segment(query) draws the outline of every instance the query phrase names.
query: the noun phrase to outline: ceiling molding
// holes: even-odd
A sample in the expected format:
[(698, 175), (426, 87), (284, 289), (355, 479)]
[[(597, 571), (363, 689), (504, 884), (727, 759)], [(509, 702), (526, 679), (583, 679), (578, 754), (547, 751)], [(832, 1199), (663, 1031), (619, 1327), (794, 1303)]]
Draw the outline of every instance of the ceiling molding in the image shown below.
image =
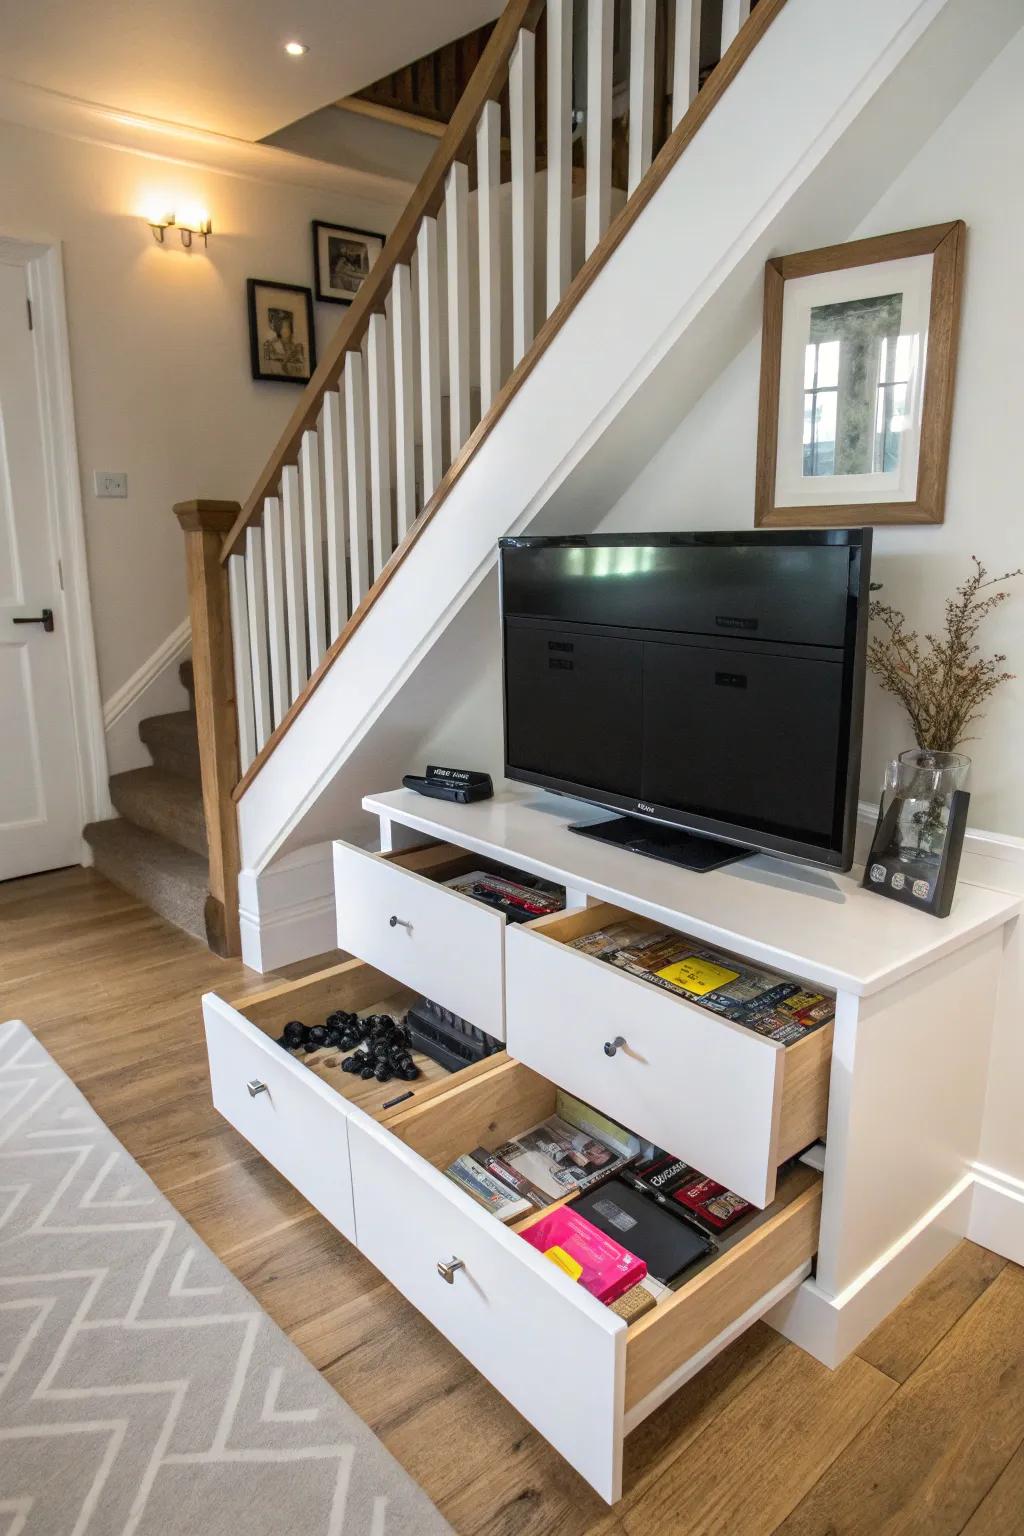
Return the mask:
[(0, 120), (124, 151), (259, 181), (274, 181), (341, 192), (398, 212), (413, 191), (413, 182), (335, 165), (266, 145), (112, 109), (21, 82), (0, 78)]

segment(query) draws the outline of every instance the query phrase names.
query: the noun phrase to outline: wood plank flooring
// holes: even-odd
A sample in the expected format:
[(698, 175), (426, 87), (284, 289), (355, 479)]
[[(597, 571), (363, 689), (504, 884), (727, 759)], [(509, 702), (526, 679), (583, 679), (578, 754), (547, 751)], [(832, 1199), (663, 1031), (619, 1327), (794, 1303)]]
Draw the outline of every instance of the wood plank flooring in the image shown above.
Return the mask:
[(445, 1340), (218, 1117), (209, 1101), (198, 997), (211, 988), (236, 996), (265, 989), (268, 980), (211, 954), (90, 871), (73, 870), (0, 885), (0, 1018), (22, 1017), (166, 1195), (427, 1491), (462, 1536), (871, 1536), (1024, 1536), (1024, 1271), (966, 1242), (833, 1374), (759, 1323), (638, 1428), (626, 1443), (625, 1498), (611, 1511)]

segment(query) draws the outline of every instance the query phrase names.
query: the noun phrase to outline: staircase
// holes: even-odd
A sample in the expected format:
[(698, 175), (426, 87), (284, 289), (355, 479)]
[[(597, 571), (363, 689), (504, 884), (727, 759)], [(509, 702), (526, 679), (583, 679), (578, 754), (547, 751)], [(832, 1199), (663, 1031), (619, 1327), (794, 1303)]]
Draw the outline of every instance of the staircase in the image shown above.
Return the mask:
[(189, 710), (150, 717), (140, 722), (139, 733), (153, 760), (152, 766), (116, 774), (109, 780), (110, 796), (119, 817), (87, 825), (83, 834), (93, 851), (95, 868), (115, 884), (134, 895), (160, 915), (199, 939), (208, 939), (205, 914), (209, 885), (208, 843), (204, 816), (192, 662), (184, 661), (179, 675), (192, 700)]
[[(212, 898), (229, 951), (238, 944), (238, 869), (253, 911), (253, 886), (275, 864), (295, 906), (314, 903), (313, 881), (283, 860), (350, 828), (362, 794), (399, 763), (397, 723), (452, 709), (455, 684), (436, 667), (427, 691), (421, 677), (494, 569), (497, 538), (544, 526), (541, 515), (565, 482), (628, 418), (634, 442), (651, 451), (711, 381), (706, 323), (717, 315), (738, 349), (757, 325), (759, 279), (766, 255), (839, 239), (878, 198), (882, 136), (866, 107), (889, 88), (898, 119), (902, 64), (941, 13), (964, 0), (740, 0), (629, 0), (509, 0), (418, 187), (340, 325), (245, 505), (193, 501), (176, 508), (186, 536)], [(561, 502), (561, 528), (586, 530), (602, 512)], [(462, 652), (494, 643), (494, 601), (466, 640)], [(624, 195), (613, 129), (626, 94)], [(844, 137), (860, 134), (858, 157), (843, 162)], [(616, 23), (628, 15), (628, 48)], [(622, 472), (612, 456), (603, 478)], [(914, 69), (926, 77), (926, 49)]]

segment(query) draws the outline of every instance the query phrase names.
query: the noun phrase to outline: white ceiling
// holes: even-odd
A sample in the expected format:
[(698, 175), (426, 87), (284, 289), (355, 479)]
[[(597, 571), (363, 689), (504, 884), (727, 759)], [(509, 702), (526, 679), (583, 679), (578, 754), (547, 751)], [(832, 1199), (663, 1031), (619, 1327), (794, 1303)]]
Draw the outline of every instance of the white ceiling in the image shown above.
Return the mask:
[[(500, 14), (502, 0), (0, 0), (0, 72), (4, 76), (116, 109), (251, 140), (260, 139), (333, 100), (350, 93)], [(282, 45), (292, 37), (308, 45), (309, 53), (296, 60), (285, 55)]]

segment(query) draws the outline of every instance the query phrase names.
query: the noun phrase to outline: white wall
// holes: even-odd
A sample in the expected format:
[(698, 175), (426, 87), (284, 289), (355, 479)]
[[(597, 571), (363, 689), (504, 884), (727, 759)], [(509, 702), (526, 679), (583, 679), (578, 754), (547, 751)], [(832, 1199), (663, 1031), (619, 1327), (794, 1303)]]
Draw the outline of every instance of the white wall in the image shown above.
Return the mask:
[[(198, 497), (244, 500), (300, 395), (294, 386), (251, 380), (244, 279), (253, 276), (312, 285), (310, 219), (336, 219), (387, 232), (405, 204), (408, 187), (381, 182), (374, 196), (224, 172), (0, 122), (0, 235), (63, 242), (73, 381), (90, 578), (102, 697), (108, 701), (180, 624), (187, 610), (181, 531), (170, 510), (175, 501)], [(215, 226), (208, 250), (183, 251), (173, 231), (160, 248), (139, 214), (152, 201), (204, 205)], [(127, 471), (127, 500), (98, 500), (91, 494), (95, 469)], [(322, 348), (345, 310), (340, 306), (317, 306), (317, 334)]]
[[(1020, 257), (1024, 230), (1024, 34), (1018, 32), (855, 231), (868, 236), (962, 217), (968, 225), (966, 270), (946, 515), (944, 525), (876, 530), (873, 574), (885, 584), (885, 595), (923, 629), (942, 623), (942, 601), (967, 572), (974, 553), (995, 573), (1024, 564), (1024, 539), (1019, 444), (1024, 412), (1024, 372), (1020, 365), (1024, 315)], [(746, 527), (752, 524), (760, 335), (735, 357), (601, 524), (602, 529), (642, 529)], [(1024, 836), (1024, 579), (1013, 601), (993, 618), (983, 635), (985, 649), (1005, 652), (1023, 679), (1009, 684), (991, 702), (972, 744), (972, 825)], [(886, 759), (913, 741), (901, 709), (869, 679), (861, 798), (874, 798)]]

